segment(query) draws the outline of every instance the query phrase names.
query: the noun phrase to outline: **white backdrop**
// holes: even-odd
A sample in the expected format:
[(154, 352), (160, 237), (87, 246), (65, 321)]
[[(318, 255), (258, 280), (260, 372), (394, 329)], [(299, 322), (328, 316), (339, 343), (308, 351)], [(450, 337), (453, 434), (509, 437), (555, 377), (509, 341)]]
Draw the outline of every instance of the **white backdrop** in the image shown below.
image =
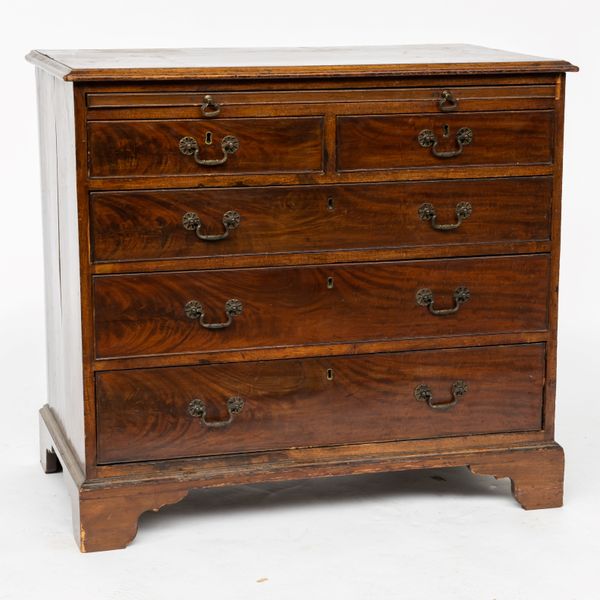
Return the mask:
[[(2, 75), (0, 149), (2, 227), (0, 235), (0, 598), (128, 598), (160, 599), (196, 594), (220, 598), (336, 598), (557, 599), (598, 597), (593, 577), (600, 561), (600, 538), (598, 464), (600, 416), (598, 340), (600, 336), (599, 250), (600, 206), (597, 178), (600, 143), (599, 15), (595, 2), (429, 0), (425, 2), (322, 0), (214, 0), (3, 2), (0, 11), (0, 58)], [(31, 48), (249, 46), (439, 43), (470, 43), (569, 60), (582, 68), (580, 73), (568, 76), (563, 207), (557, 438), (567, 449), (566, 505), (563, 509), (525, 513), (509, 498), (507, 482), (469, 476), (460, 471), (433, 473), (393, 474), (360, 478), (238, 488), (195, 493), (182, 504), (143, 518), (138, 538), (127, 551), (80, 556), (71, 538), (67, 495), (60, 476), (43, 476), (37, 464), (37, 409), (45, 402), (45, 358), (40, 193), (34, 71), (22, 58)]]

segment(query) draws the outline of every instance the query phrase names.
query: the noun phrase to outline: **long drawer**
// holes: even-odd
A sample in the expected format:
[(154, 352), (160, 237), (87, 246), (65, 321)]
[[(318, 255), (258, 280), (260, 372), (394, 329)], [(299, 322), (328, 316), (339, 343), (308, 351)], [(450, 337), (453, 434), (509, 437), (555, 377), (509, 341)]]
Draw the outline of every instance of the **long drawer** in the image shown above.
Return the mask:
[(388, 183), (336, 186), (304, 186), (124, 192), (99, 192), (91, 194), (92, 254), (97, 262), (224, 256), (419, 246), (547, 240), (549, 236), (552, 177), (524, 177), (476, 180)]
[(545, 349), (543, 344), (534, 344), (311, 359), (257, 362), (105, 372), (96, 374), (97, 422), (97, 447), (99, 463), (152, 460), (297, 447), (439, 437), (471, 434), (536, 430), (541, 429)]
[(98, 358), (202, 352), (343, 342), (545, 330), (547, 326), (549, 255), (540, 254), (505, 257), (350, 264), (322, 266), (240, 269), (126, 275), (98, 276), (94, 278), (95, 347)]

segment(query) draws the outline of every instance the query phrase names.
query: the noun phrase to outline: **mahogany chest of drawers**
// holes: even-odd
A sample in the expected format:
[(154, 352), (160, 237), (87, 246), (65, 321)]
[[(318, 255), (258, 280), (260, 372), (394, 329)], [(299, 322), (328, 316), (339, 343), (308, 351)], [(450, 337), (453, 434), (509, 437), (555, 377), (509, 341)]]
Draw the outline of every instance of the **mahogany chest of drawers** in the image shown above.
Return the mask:
[(562, 504), (563, 451), (554, 440), (554, 412), (562, 150), (565, 72), (577, 69), (568, 63), (466, 45), (292, 50), (34, 51), (27, 57), (37, 68), (45, 240), (49, 373), (49, 401), (40, 413), (42, 464), (47, 472), (63, 469), (73, 498), (74, 533), (83, 552), (123, 547), (135, 537), (139, 514), (181, 500), (190, 489), (243, 483), (446, 466), (468, 466), (473, 472), (511, 478), (514, 495), (524, 508), (556, 507)]

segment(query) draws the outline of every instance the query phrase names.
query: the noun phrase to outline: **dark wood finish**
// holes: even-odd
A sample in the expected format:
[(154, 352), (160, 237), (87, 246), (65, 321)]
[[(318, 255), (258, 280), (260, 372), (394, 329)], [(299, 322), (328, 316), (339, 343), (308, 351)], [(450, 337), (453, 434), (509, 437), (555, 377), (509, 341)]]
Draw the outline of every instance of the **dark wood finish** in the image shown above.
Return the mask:
[[(165, 258), (231, 256), (258, 254), (272, 255), (283, 253), (422, 246), (439, 251), (439, 246), (473, 243), (498, 243), (549, 239), (552, 178), (517, 178), (342, 186), (306, 186), (275, 188), (180, 190), (160, 192), (104, 192), (91, 194), (92, 253), (96, 261), (152, 260)], [(182, 216), (191, 211), (196, 213), (202, 222), (201, 234), (223, 234), (223, 215), (232, 209), (241, 215), (241, 225), (224, 240), (216, 242), (199, 240), (194, 231), (185, 230), (182, 223)], [(441, 224), (456, 222), (456, 206), (462, 202), (470, 202), (474, 213), (456, 230), (438, 231), (419, 217), (419, 208), (424, 202), (434, 205)]]
[[(66, 465), (65, 479), (73, 501), (73, 521), (75, 537), (80, 549), (85, 552), (123, 548), (133, 539), (137, 530), (137, 520), (143, 512), (177, 502), (185, 497), (190, 489), (263, 482), (417, 469), (468, 466), (473, 472), (513, 478), (513, 493), (525, 508), (547, 508), (560, 506), (562, 502), (563, 451), (556, 442), (530, 441), (534, 434), (528, 434), (529, 442), (512, 440), (502, 442), (492, 435), (445, 439), (436, 442), (437, 447), (427, 449), (428, 441), (398, 442), (298, 449), (264, 453), (218, 456), (195, 459), (189, 469), (182, 468), (178, 461), (171, 461), (172, 468), (167, 470), (159, 463), (160, 472), (146, 473), (148, 463), (135, 463), (124, 465), (126, 477), (118, 477), (112, 486), (105, 480), (83, 480), (74, 461), (70, 460), (72, 453), (59, 425), (46, 405), (40, 412), (42, 427), (46, 427), (56, 444), (58, 456)], [(472, 442), (479, 437), (485, 438), (484, 444)], [(449, 452), (449, 445), (455, 445), (456, 449)]]
[(246, 349), (242, 352), (218, 349), (212, 350), (203, 350), (201, 354), (195, 353), (98, 358), (92, 364), (96, 372), (120, 369), (131, 369), (176, 366), (188, 364), (200, 364), (200, 365), (283, 359), (306, 358), (324, 356), (341, 356), (352, 354), (411, 351), (437, 349), (478, 347), (510, 344), (547, 342), (551, 334), (545, 331), (463, 335), (459, 336), (427, 337), (389, 340), (391, 339), (344, 342), (308, 345), (277, 347), (266, 347)]
[(550, 335), (547, 353), (547, 371), (545, 391), (544, 417), (545, 427), (549, 431), (549, 436), (554, 437), (555, 398), (556, 392), (558, 304), (560, 240), (561, 234), (560, 225), (561, 221), (562, 187), (563, 128), (565, 101), (565, 92), (566, 78), (563, 74), (557, 76), (556, 87), (556, 107), (557, 119), (555, 136), (555, 151), (556, 159), (555, 181), (552, 204), (552, 234), (553, 243), (550, 251), (551, 255), (551, 280), (553, 284), (550, 290), (549, 301), (549, 317)]
[[(456, 110), (460, 112), (478, 111), (554, 109), (554, 85), (547, 85), (501, 85), (481, 87), (463, 86), (396, 88), (341, 90), (322, 89), (295, 91), (287, 90), (238, 91), (220, 90), (211, 87), (199, 92), (87, 93), (88, 120), (160, 119), (173, 118), (204, 119), (208, 122), (223, 118), (268, 116), (317, 115), (327, 112), (338, 114), (423, 113), (441, 113), (440, 100), (444, 91), (450, 91), (457, 102)], [(216, 118), (203, 116), (202, 105), (208, 93), (219, 106), (219, 114)]]
[[(40, 413), (41, 464), (49, 473), (62, 468), (72, 502), (74, 535), (83, 552), (123, 547), (135, 536), (139, 514), (182, 499), (192, 488), (440, 466), (469, 466), (473, 471), (512, 478), (514, 494), (526, 509), (562, 504), (563, 452), (554, 441), (557, 305), (565, 71), (577, 70), (569, 63), (464, 46), (264, 51), (229, 50), (32, 52), (28, 58), (37, 65), (48, 305), (49, 403)], [(205, 168), (179, 153), (179, 137), (192, 134), (202, 141), (207, 130), (213, 132), (212, 150), (218, 158), (220, 135), (238, 135), (241, 148), (224, 167)], [(226, 429), (207, 432), (180, 412), (192, 396), (205, 399), (209, 419), (227, 416), (219, 396), (235, 392), (245, 394), (246, 406)], [(195, 296), (205, 304), (207, 321), (223, 320), (224, 300), (237, 295), (246, 306), (228, 329), (208, 332), (183, 315), (183, 304)], [(225, 210), (238, 210), (243, 219), (227, 240), (208, 245), (180, 227), (182, 212), (196, 211), (209, 232), (217, 233)], [(431, 385), (435, 398), (449, 398), (449, 382), (469, 368), (470, 388), (455, 407), (441, 412), (413, 399), (415, 378)], [(422, 127), (442, 132), (449, 125), (439, 149), (451, 150), (456, 127), (472, 127), (474, 139), (457, 158), (437, 159), (415, 139)], [(437, 318), (415, 303), (416, 289), (431, 287), (438, 307), (449, 307), (457, 285), (468, 285), (472, 295), (456, 314)], [(436, 231), (416, 214), (423, 201), (434, 205), (441, 223), (454, 221), (457, 202), (469, 201), (474, 212), (456, 231)], [(208, 92), (219, 100), (221, 114), (205, 119), (199, 105)], [(459, 100), (455, 110), (443, 113), (438, 102), (445, 89)]]
[[(215, 173), (268, 173), (321, 171), (323, 167), (322, 120), (317, 117), (297, 117), (284, 119), (221, 119), (208, 122), (188, 120), (178, 121), (144, 121), (94, 122), (88, 126), (88, 140), (90, 151), (90, 177), (117, 177), (143, 175), (179, 175), (183, 174), (208, 175)], [(231, 134), (239, 140), (239, 150), (229, 156), (226, 164), (214, 166), (198, 165), (192, 156), (182, 154), (179, 149), (179, 140), (190, 135), (200, 143), (202, 159), (221, 159), (223, 155), (220, 141)], [(205, 137), (209, 131), (214, 141), (209, 145), (205, 144)]]
[[(439, 166), (442, 162), (446, 168), (470, 165), (503, 165), (546, 164), (552, 162), (554, 115), (553, 111), (520, 111), (516, 112), (464, 113), (458, 112), (429, 116), (350, 116), (338, 118), (338, 142), (337, 167), (339, 171), (396, 169), (401, 168)], [(456, 141), (456, 133), (465, 126), (473, 131), (473, 142), (465, 147), (460, 155), (450, 158), (439, 158), (433, 155), (431, 149), (422, 147), (418, 141), (418, 134), (424, 130), (432, 130), (439, 141), (439, 151), (456, 151), (458, 147)], [(448, 124), (448, 135), (444, 135), (444, 128)]]
[[(255, 109), (265, 105), (309, 104), (327, 102), (344, 103), (394, 101), (411, 103), (415, 101), (422, 103), (422, 110), (439, 111), (439, 101), (442, 88), (435, 88), (364, 90), (345, 90), (333, 91), (329, 90), (269, 91), (221, 91), (211, 86), (202, 91), (194, 92), (170, 92), (122, 93), (92, 92), (87, 94), (87, 105), (90, 109), (99, 108), (120, 108), (127, 107), (137, 109), (146, 108), (201, 107), (207, 94), (211, 95), (220, 108), (220, 117), (226, 117), (229, 108), (253, 105)], [(554, 85), (540, 85), (526, 88), (519, 86), (452, 87), (451, 92), (459, 102), (460, 109), (464, 109), (467, 102), (467, 110), (485, 110), (487, 105), (482, 103), (499, 100), (554, 98)], [(195, 116), (203, 116), (202, 110), (195, 110)], [(93, 112), (89, 112), (88, 118), (93, 119)]]
[(507, 477), (511, 479), (512, 491), (515, 498), (524, 509), (554, 508), (563, 506), (564, 452), (560, 446), (556, 445), (549, 448), (540, 449), (530, 453), (525, 462), (517, 453), (499, 459), (495, 456), (490, 456), (470, 465), (469, 468), (473, 473), (493, 475), (498, 479)]
[(218, 269), (233, 267), (254, 267), (335, 264), (353, 262), (370, 262), (478, 256), (490, 256), (524, 254), (539, 254), (549, 252), (552, 246), (551, 240), (531, 241), (470, 243), (418, 246), (386, 247), (380, 248), (341, 249), (313, 252), (296, 253), (292, 252), (260, 254), (219, 255), (198, 257), (194, 256), (153, 260), (144, 259), (129, 261), (107, 262), (96, 262), (90, 265), (90, 273), (97, 275), (167, 271)]
[(327, 154), (327, 171), (321, 172), (254, 174), (232, 174), (215, 172), (181, 175), (173, 175), (166, 177), (139, 175), (134, 177), (102, 177), (90, 179), (86, 185), (87, 189), (95, 191), (156, 190), (182, 188), (225, 187), (235, 186), (254, 187), (293, 185), (314, 185), (381, 182), (426, 181), (444, 179), (460, 179), (541, 176), (552, 176), (554, 169), (551, 164), (538, 165), (466, 166), (456, 166), (450, 170), (445, 164), (423, 168), (424, 167), (339, 172), (335, 172), (334, 154)]
[(124, 493), (104, 494), (99, 497), (90, 497), (86, 492), (80, 492), (79, 509), (80, 535), (78, 539), (81, 552), (90, 552), (110, 550), (125, 548), (137, 534), (138, 520), (142, 513), (152, 510), (157, 511), (164, 506), (181, 501), (188, 493), (188, 489), (162, 490), (158, 485), (151, 488), (134, 493), (128, 490)]
[[(359, 78), (353, 77), (325, 78), (264, 78), (251, 80), (231, 78), (212, 79), (208, 82), (204, 80), (158, 80), (138, 81), (125, 79), (108, 82), (95, 81), (76, 84), (77, 88), (84, 91), (86, 95), (103, 93), (110, 94), (186, 93), (231, 92), (286, 92), (293, 94), (322, 90), (333, 91), (374, 91), (417, 88), (440, 89), (467, 87), (497, 87), (511, 86), (528, 87), (551, 86), (556, 92), (556, 79), (558, 75), (554, 73), (480, 74), (475, 77), (471, 75), (421, 76), (381, 76), (364, 75)], [(94, 111), (89, 111), (85, 117), (89, 119)]]
[[(545, 350), (542, 344), (495, 347), (281, 361), (250, 362), (196, 367), (106, 372), (96, 376), (96, 391), (98, 418), (98, 462), (103, 463), (149, 460), (314, 446), (540, 429)], [(226, 401), (232, 396), (244, 399), (243, 409), (227, 427), (209, 428), (188, 413), (188, 404), (197, 398), (206, 404), (208, 422), (227, 419)], [(421, 384), (430, 385), (436, 403), (452, 401), (451, 387), (458, 380), (465, 380), (469, 389), (454, 407), (436, 410), (414, 398), (414, 389)]]
[[(342, 342), (544, 330), (547, 326), (548, 257), (544, 255), (531, 256), (343, 265), (317, 267), (228, 270), (95, 277), (94, 285), (96, 357), (111, 357), (276, 347)], [(184, 308), (187, 302), (197, 300), (205, 307), (207, 323), (225, 321), (224, 307), (227, 299), (239, 299), (244, 305), (243, 313), (226, 329), (209, 330), (187, 317)], [(472, 297), (454, 315), (436, 316), (415, 301), (420, 288), (431, 288), (438, 309), (454, 306), (453, 293), (460, 286), (468, 286)], [(327, 287), (331, 277), (333, 288)]]

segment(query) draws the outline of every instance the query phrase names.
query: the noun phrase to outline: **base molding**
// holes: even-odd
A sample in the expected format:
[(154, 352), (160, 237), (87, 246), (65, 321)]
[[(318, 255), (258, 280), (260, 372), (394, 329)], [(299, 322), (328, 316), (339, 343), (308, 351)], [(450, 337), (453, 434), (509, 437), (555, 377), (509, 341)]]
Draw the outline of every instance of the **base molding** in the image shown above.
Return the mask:
[[(73, 505), (73, 527), (76, 540), (82, 552), (124, 548), (134, 539), (140, 514), (181, 501), (192, 489), (273, 481), (419, 469), (468, 466), (472, 473), (511, 479), (513, 495), (524, 509), (552, 508), (562, 506), (564, 466), (564, 452), (554, 440), (509, 446), (495, 446), (457, 451), (416, 453), (405, 450), (392, 453), (388, 449), (385, 454), (367, 453), (361, 459), (349, 460), (332, 459), (296, 450), (280, 456), (288, 458), (277, 462), (262, 461), (238, 455), (220, 458), (217, 464), (207, 468), (200, 463), (196, 472), (170, 473), (166, 469), (163, 477), (153, 478), (140, 474), (132, 467), (130, 475), (86, 480), (65, 436), (50, 407), (46, 405), (40, 411), (40, 451), (45, 472), (54, 472), (63, 466)], [(306, 454), (315, 458), (307, 461)]]

